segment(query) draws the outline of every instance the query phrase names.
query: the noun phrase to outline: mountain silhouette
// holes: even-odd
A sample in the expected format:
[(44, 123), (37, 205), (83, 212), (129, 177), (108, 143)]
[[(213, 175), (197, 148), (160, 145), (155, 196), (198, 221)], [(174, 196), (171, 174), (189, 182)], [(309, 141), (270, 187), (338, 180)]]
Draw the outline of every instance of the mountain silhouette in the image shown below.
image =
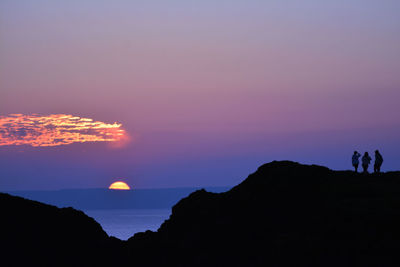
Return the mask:
[(347, 171), (332, 171), (327, 168), (313, 165), (309, 166), (287, 161), (265, 164), (240, 184), (225, 193), (216, 194), (198, 190), (179, 202), (173, 208), (171, 217), (155, 232), (139, 233), (128, 240), (129, 254), (138, 261), (136, 254), (141, 254), (140, 265), (147, 266), (167, 265), (174, 266), (350, 266), (399, 266), (400, 238), (400, 172), (395, 172), (378, 175), (365, 175)]
[(333, 171), (325, 167), (313, 165), (304, 165), (287, 161), (264, 164), (240, 184), (223, 193), (212, 193), (199, 189), (178, 202), (173, 208), (171, 217), (163, 223), (157, 232), (138, 233), (125, 242), (109, 237), (94, 220), (80, 212), (69, 208), (62, 209), (0, 193), (1, 222), (2, 259), (16, 259), (17, 265), (32, 266), (212, 266), (321, 266), (325, 267), (350, 266), (399, 266), (398, 254), (400, 250), (400, 171), (377, 174), (360, 174), (348, 171)]
[(83, 212), (70, 208), (59, 208), (41, 203), (6, 194), (0, 193), (0, 212), (1, 216), (0, 225), (0, 266), (98, 266), (109, 263), (118, 262), (118, 258), (115, 260), (111, 258), (113, 253), (118, 252), (122, 242), (117, 239), (108, 237), (99, 224), (93, 219), (87, 216)]

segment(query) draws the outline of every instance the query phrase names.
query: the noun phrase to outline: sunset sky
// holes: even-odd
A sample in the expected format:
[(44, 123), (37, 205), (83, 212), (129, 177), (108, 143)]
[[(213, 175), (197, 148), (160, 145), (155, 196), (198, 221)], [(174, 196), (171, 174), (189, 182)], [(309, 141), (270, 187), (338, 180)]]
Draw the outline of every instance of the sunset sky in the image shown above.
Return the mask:
[(43, 0), (1, 0), (0, 5), (0, 190), (84, 188), (106, 188), (115, 180), (125, 181), (133, 188), (153, 188), (191, 186), (228, 186), (237, 184), (260, 165), (269, 161), (285, 159), (328, 166), (334, 169), (351, 169), (351, 152), (380, 150), (385, 160), (382, 167), (384, 171), (400, 169), (400, 1), (396, 0), (270, 0), (212, 0), (195, 1), (189, 0), (75, 0), (65, 1)]

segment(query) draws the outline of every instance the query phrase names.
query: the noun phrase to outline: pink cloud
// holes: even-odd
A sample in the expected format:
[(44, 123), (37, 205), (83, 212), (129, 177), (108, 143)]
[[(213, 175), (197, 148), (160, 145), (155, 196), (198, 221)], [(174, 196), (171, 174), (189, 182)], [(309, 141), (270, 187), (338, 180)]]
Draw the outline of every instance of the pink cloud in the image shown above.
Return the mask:
[(66, 145), (74, 143), (95, 142), (115, 142), (122, 141), (127, 139), (127, 134), (125, 130), (121, 129), (122, 124), (118, 123), (106, 123), (88, 118), (82, 118), (77, 116), (62, 114), (54, 114), (46, 116), (42, 116), (37, 114), (30, 115), (18, 114), (11, 114), (8, 116), (0, 116), (0, 146), (11, 145), (30, 145), (36, 147)]

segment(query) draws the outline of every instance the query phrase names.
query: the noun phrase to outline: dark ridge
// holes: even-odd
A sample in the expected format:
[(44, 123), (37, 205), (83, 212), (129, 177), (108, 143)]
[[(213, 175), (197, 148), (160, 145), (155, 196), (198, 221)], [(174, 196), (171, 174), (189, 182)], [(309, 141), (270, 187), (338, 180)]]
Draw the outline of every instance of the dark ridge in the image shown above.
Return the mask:
[(70, 208), (59, 208), (41, 203), (6, 194), (0, 193), (0, 211), (1, 215), (0, 226), (0, 247), (1, 251), (0, 266), (97, 266), (106, 263), (111, 263), (111, 256), (123, 243), (117, 239), (108, 237), (99, 224), (93, 219), (87, 216), (83, 212)]
[(319, 266), (323, 267), (372, 266), (400, 266), (398, 255), (400, 248), (400, 172), (393, 172), (377, 174), (359, 174), (348, 171), (333, 171), (325, 167), (282, 161), (263, 165), (240, 184), (225, 193), (212, 193), (202, 190), (194, 192), (176, 204), (169, 219), (165, 221), (157, 232), (137, 233), (126, 242), (108, 237), (96, 222), (81, 212), (69, 208), (63, 209), (0, 193), (1, 222), (0, 226), (2, 266), (11, 266), (10, 262), (17, 266), (196, 266)]
[(399, 266), (400, 262), (397, 255), (400, 249), (400, 172), (395, 172), (376, 174), (358, 174), (348, 171), (333, 171), (325, 167), (284, 161), (265, 164), (240, 184), (225, 193), (216, 194), (200, 190), (183, 199), (174, 206), (171, 217), (155, 233), (149, 232), (137, 234), (128, 240), (131, 259), (142, 266), (288, 266)]

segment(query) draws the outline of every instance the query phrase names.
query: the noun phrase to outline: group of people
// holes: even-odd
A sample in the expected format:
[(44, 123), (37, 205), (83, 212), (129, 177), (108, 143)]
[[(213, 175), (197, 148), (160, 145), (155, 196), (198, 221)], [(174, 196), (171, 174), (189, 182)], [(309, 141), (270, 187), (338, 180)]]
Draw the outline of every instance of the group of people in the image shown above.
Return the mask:
[[(379, 174), (381, 166), (383, 162), (383, 158), (381, 154), (380, 154), (378, 150), (375, 151), (375, 155), (374, 172)], [(372, 159), (369, 155), (368, 152), (365, 152), (365, 153), (361, 160), (364, 173), (368, 173), (368, 168), (370, 163)], [(352, 157), (352, 164), (355, 169), (355, 172), (358, 172), (359, 160), (359, 159), (361, 156), (361, 154), (356, 151), (354, 151), (354, 153)]]

